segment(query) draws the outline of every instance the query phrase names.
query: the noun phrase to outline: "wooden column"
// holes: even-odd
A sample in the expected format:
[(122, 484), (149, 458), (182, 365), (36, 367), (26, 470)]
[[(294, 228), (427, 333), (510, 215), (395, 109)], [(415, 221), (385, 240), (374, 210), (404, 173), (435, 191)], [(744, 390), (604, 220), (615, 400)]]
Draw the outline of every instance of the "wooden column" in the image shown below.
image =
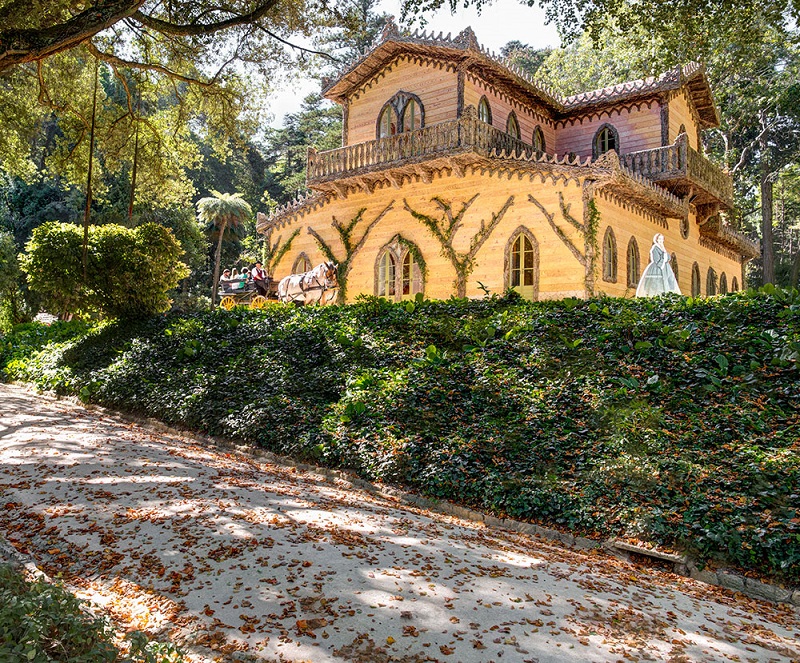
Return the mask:
[(458, 68), (457, 77), (457, 118), (461, 117), (464, 109), (465, 79), (465, 70), (463, 66)]
[(669, 137), (669, 98), (667, 95), (663, 95), (660, 99), (660, 109), (661, 131), (661, 145), (666, 146), (670, 144)]
[(342, 103), (342, 147), (348, 146), (348, 141), (349, 109), (350, 104), (349, 99), (345, 98)]

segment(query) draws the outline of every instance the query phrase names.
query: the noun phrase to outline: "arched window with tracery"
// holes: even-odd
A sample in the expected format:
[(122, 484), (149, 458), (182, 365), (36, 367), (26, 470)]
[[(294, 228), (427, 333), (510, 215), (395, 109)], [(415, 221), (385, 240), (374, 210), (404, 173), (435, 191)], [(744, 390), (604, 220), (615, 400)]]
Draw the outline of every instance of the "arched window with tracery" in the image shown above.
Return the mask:
[(698, 264), (695, 262), (692, 267), (692, 272), (691, 289), (692, 297), (696, 297), (700, 296), (701, 290), (701, 283), (700, 270)]
[(635, 237), (631, 237), (628, 244), (627, 251), (627, 286), (630, 288), (637, 288), (640, 276), (640, 259), (638, 245)]
[(399, 91), (384, 105), (378, 117), (376, 132), (377, 138), (387, 138), (402, 132), (418, 130), (422, 128), (425, 123), (423, 104), (417, 95), (409, 92)]
[(307, 272), (311, 270), (312, 268), (311, 260), (309, 258), (304, 252), (301, 252), (296, 259), (293, 264), (292, 269), (292, 274), (299, 274)]
[(424, 277), (417, 246), (401, 243), (395, 239), (381, 250), (378, 255), (375, 268), (375, 295), (385, 297), (398, 301), (405, 298), (411, 299), (418, 293), (424, 293)]
[(539, 153), (543, 153), (546, 151), (546, 147), (544, 135), (542, 130), (540, 126), (537, 126), (533, 132), (532, 141), (532, 145), (535, 151)]
[(713, 268), (709, 267), (707, 274), (706, 285), (706, 296), (712, 296), (717, 294), (717, 276), (715, 271)]
[(509, 115), (507, 120), (506, 133), (507, 133), (517, 139), (521, 139), (521, 133), (519, 123), (516, 115), (513, 110)]
[(619, 142), (619, 136), (617, 131), (613, 125), (606, 123), (599, 128), (594, 137), (592, 147), (594, 160), (598, 158), (603, 154), (611, 150), (615, 150), (618, 154), (620, 149)]
[(725, 295), (728, 294), (728, 285), (726, 273), (722, 272), (719, 278), (719, 294)]
[(602, 255), (603, 267), (603, 280), (608, 282), (617, 283), (617, 263), (618, 265), (616, 239), (612, 228), (610, 226), (606, 229), (603, 241), (603, 251)]
[(731, 288), (731, 292), (738, 292), (739, 290), (739, 286), (738, 281), (736, 276), (735, 275), (732, 279)]
[(488, 124), (492, 125), (492, 114), (490, 105), (486, 96), (483, 96), (480, 101), (478, 107), (478, 118), (482, 121)]
[(506, 283), (508, 288), (513, 288), (524, 298), (530, 300), (536, 300), (538, 296), (538, 272), (539, 268), (538, 243), (533, 234), (526, 227), (520, 227), (512, 235), (507, 245), (506, 254)]

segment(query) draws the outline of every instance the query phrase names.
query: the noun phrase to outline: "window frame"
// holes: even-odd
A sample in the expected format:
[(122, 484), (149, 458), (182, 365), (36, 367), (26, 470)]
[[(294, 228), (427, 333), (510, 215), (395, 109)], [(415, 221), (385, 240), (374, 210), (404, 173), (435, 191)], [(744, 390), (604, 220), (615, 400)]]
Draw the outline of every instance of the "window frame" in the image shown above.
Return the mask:
[(617, 283), (618, 277), (618, 254), (616, 238), (612, 227), (608, 226), (604, 234), (603, 241), (602, 263), (603, 267), (603, 281), (613, 283)]
[[(491, 106), (486, 95), (483, 95), (480, 100), (478, 106), (478, 119), (492, 126), (492, 111)], [(481, 111), (484, 107), (486, 111), (487, 118), (482, 117)]]
[[(620, 153), (620, 142), (618, 130), (611, 123), (604, 123), (596, 131), (592, 140), (592, 152), (593, 160), (597, 159), (604, 154), (612, 149), (619, 155)], [(608, 131), (614, 142), (614, 147), (606, 149), (601, 151), (600, 146), (600, 139), (604, 131)]]
[[(537, 125), (534, 129), (532, 135), (532, 146), (535, 151), (540, 155), (546, 153), (546, 143), (544, 135), (540, 125)], [(537, 148), (537, 138), (539, 142), (539, 146)]]
[(707, 272), (706, 281), (706, 296), (714, 296), (717, 294), (718, 284), (718, 278), (716, 272), (710, 265)]
[(692, 266), (692, 270), (691, 289), (692, 297), (699, 297), (701, 293), (701, 282), (700, 269), (698, 263), (694, 262)]
[[(305, 273), (313, 269), (313, 265), (309, 257), (305, 252), (301, 251), (293, 262), (292, 269), (291, 273), (292, 275)], [(299, 265), (302, 261), (309, 266), (301, 271), (297, 271)]]
[(718, 294), (723, 295), (727, 295), (729, 292), (728, 287), (727, 276), (724, 271), (719, 275), (718, 282)]
[[(381, 108), (376, 121), (376, 139), (389, 138), (407, 131), (404, 125), (405, 121), (405, 115), (407, 108), (410, 103), (415, 103), (419, 113), (419, 126), (417, 130), (425, 127), (425, 110), (424, 105), (418, 95), (400, 89)], [(384, 135), (381, 134), (382, 126), (384, 115), (390, 112), (394, 114), (389, 116), (394, 118), (394, 122), (395, 132)]]
[[(374, 294), (379, 297), (383, 297), (396, 302), (415, 297), (417, 293), (425, 294), (425, 275), (417, 256), (419, 249), (414, 245), (413, 251), (410, 247), (393, 240), (378, 251), (375, 262), (374, 273)], [(389, 283), (383, 263), (386, 255), (392, 263), (394, 271), (391, 288), (385, 288)], [(408, 282), (405, 278), (406, 260), (410, 257), (411, 261), (411, 272)], [(407, 281), (409, 285), (409, 293), (404, 292)], [(392, 290), (389, 294), (384, 290)]]
[[(510, 135), (518, 140), (522, 140), (521, 133), (521, 128), (516, 113), (512, 110), (509, 114), (507, 118), (506, 127), (506, 133)], [(512, 123), (515, 128), (517, 132), (513, 133), (510, 129), (512, 128)]]
[(628, 288), (637, 288), (641, 275), (641, 257), (636, 236), (631, 236), (626, 251), (626, 264), (627, 270), (626, 277), (627, 279), (626, 284)]
[[(515, 288), (525, 299), (528, 293), (532, 301), (538, 301), (540, 261), (539, 243), (534, 234), (525, 226), (520, 225), (510, 235), (505, 248), (504, 271), (504, 282), (507, 289)], [(531, 279), (532, 283), (528, 285), (512, 285), (514, 272), (513, 257), (514, 247), (517, 241), (523, 237), (530, 243), (533, 264), (530, 268)], [(527, 268), (522, 263), (519, 268), (520, 282), (524, 283), (524, 274)]]

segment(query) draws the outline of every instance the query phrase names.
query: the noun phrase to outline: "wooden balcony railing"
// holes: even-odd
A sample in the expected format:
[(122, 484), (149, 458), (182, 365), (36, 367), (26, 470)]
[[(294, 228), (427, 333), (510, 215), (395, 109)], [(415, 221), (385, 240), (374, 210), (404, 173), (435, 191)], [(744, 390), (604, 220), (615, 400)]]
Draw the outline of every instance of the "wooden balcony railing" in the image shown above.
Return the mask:
[(455, 153), (471, 149), (488, 156), (492, 151), (523, 154), (529, 157), (535, 153), (532, 146), (470, 115), (466, 115), (458, 120), (446, 121), (417, 130), (319, 153), (309, 149), (307, 169), (308, 184), (357, 175), (363, 172)]
[(681, 136), (673, 145), (620, 155), (620, 163), (630, 170), (656, 182), (671, 180), (688, 180), (710, 194), (718, 200), (731, 206), (733, 199), (733, 184), (729, 175), (688, 145), (685, 136)]

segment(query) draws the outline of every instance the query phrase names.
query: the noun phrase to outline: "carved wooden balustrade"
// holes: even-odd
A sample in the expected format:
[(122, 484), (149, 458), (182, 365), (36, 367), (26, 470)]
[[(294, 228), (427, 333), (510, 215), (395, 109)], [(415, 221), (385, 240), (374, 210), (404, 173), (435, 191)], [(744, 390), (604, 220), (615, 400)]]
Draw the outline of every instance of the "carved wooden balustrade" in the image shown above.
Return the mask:
[(674, 181), (682, 183), (682, 188), (687, 189), (683, 194), (688, 193), (688, 187), (694, 187), (695, 196), (704, 192), (712, 198), (731, 207), (733, 202), (733, 184), (729, 175), (688, 145), (685, 136), (681, 136), (673, 145), (620, 155), (620, 163), (636, 173), (644, 176), (653, 181), (660, 182)]
[(421, 129), (319, 153), (309, 149), (307, 168), (307, 176), (309, 185), (358, 175), (390, 167), (418, 163), (437, 156), (447, 156), (470, 150), (489, 156), (493, 151), (522, 154), (529, 157), (535, 153), (532, 146), (470, 115), (466, 115), (460, 119), (438, 123)]

